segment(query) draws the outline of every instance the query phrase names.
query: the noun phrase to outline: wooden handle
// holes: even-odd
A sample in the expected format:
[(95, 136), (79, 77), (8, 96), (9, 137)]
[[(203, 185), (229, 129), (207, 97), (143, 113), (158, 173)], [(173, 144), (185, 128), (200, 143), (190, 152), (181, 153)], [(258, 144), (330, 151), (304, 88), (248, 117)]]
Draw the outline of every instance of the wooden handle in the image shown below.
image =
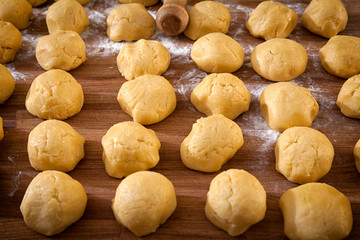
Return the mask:
[(185, 7), (188, 0), (163, 0), (163, 5), (158, 11), (156, 15), (156, 22), (159, 29), (166, 34), (172, 36), (178, 35), (184, 31), (189, 21), (189, 17)]

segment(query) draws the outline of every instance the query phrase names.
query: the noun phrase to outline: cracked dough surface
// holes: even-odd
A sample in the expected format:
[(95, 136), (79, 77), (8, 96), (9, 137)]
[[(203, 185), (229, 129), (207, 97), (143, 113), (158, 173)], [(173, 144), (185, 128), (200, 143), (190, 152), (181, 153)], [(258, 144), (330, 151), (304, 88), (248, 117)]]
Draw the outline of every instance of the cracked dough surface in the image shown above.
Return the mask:
[(117, 2), (125, 4), (132, 3), (138, 3), (144, 5), (146, 7), (154, 5), (159, 1), (157, 0), (118, 0)]
[(15, 86), (15, 81), (11, 73), (10, 72), (4, 65), (0, 64), (0, 87), (1, 85), (0, 92), (0, 104), (3, 104), (12, 94), (14, 90)]
[(0, 21), (2, 21), (11, 22), (14, 26), (20, 30), (22, 30), (28, 27), (30, 23), (30, 20), (34, 19), (33, 18), (33, 10), (31, 4), (26, 0), (1, 0), (0, 3)]
[(356, 168), (359, 173), (360, 173), (360, 139), (359, 139), (354, 147), (353, 152), (354, 155)]
[(341, 89), (338, 95), (336, 104), (340, 109), (342, 113), (343, 114), (348, 117), (360, 119), (360, 75), (356, 75), (346, 80)]
[(0, 63), (2, 64), (13, 61), (15, 58), (16, 52), (21, 48), (22, 42), (22, 36), (18, 29), (11, 23), (9, 22), (0, 21)]

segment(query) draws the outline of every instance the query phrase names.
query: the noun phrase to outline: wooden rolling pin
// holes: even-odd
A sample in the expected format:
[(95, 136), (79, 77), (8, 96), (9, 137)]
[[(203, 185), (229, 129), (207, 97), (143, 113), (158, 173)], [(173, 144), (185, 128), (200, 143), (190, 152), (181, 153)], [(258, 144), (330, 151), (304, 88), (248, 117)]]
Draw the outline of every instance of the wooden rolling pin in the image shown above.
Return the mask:
[(189, 17), (185, 7), (187, 3), (187, 0), (163, 0), (163, 5), (158, 11), (156, 15), (156, 22), (159, 29), (163, 32), (168, 35), (173, 36), (177, 35), (183, 32), (187, 26), (189, 21)]

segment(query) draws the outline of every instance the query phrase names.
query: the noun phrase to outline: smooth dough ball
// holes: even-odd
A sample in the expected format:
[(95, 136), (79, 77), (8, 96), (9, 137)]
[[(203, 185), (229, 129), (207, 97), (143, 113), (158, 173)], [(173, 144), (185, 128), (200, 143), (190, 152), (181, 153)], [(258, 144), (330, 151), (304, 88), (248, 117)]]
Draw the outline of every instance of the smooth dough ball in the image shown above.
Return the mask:
[[(360, 173), (360, 139), (359, 139), (354, 148), (353, 153), (354, 155), (356, 168), (359, 173)], [(1, 136), (0, 138), (1, 140)]]
[(80, 112), (84, 101), (84, 97), (81, 85), (76, 80), (72, 75), (62, 70), (57, 69), (55, 70), (50, 70), (36, 77), (32, 83), (26, 97), (25, 103), (26, 109), (33, 115), (45, 119), (59, 119), (61, 120), (66, 119)]
[(128, 80), (132, 80), (142, 75), (147, 74), (160, 75), (166, 71), (170, 63), (171, 56), (169, 51), (159, 42), (154, 40), (147, 40), (141, 39), (134, 43), (123, 46), (120, 51), (117, 57), (117, 66), (119, 70), (123, 77)]
[(81, 65), (86, 59), (85, 44), (79, 34), (73, 31), (65, 31), (61, 30), (53, 34), (44, 36), (40, 38), (36, 47), (36, 58), (41, 67), (46, 70), (55, 69), (61, 69), (65, 71), (71, 70)]
[(68, 123), (57, 120), (49, 120), (42, 122), (31, 131), (28, 138), (27, 150), (31, 166), (38, 171), (50, 170), (54, 170), (66, 172), (73, 170), (78, 163), (84, 156), (84, 148), (85, 138), (73, 129)]
[(285, 130), (279, 138), (278, 138), (275, 149), (276, 165), (276, 170), (283, 175), (290, 181), (300, 184), (317, 181), (329, 172), (334, 158), (334, 149), (332, 144), (328, 138), (322, 133), (314, 129), (306, 127), (293, 127)]
[(0, 118), (0, 142), (4, 137), (3, 122), (3, 121), (1, 117)]
[(159, 151), (161, 144), (154, 131), (145, 127), (138, 123), (129, 121), (127, 122), (123, 122), (116, 124), (109, 129), (102, 139), (103, 154), (102, 158), (104, 162), (106, 171), (111, 177), (120, 178), (127, 176), (135, 172), (140, 171), (147, 170), (156, 166), (159, 161)]
[(207, 217), (213, 224), (227, 232), (232, 236), (237, 236), (245, 232), (251, 226), (259, 222), (265, 217), (266, 207), (266, 193), (263, 187), (256, 177), (244, 170), (234, 169), (230, 169), (217, 175), (211, 182), (209, 190), (207, 194), (207, 199), (205, 209), (205, 213)]
[(355, 75), (347, 80), (343, 85), (338, 95), (336, 104), (340, 109), (343, 114), (348, 117), (360, 119), (360, 75)]
[(229, 11), (223, 3), (212, 1), (202, 1), (192, 6), (188, 12), (189, 16), (189, 23), (184, 33), (189, 39), (195, 40), (209, 33), (218, 32), (224, 33), (224, 34), (228, 31), (231, 19), (231, 16)]
[(15, 86), (15, 81), (11, 73), (10, 72), (4, 65), (0, 64), (0, 104), (3, 104), (12, 94), (14, 90)]
[(157, 0), (118, 0), (117, 2), (125, 4), (132, 3), (138, 3), (144, 5), (146, 7), (154, 5), (159, 1)]
[(317, 240), (321, 239), (332, 240), (344, 239), (351, 232), (353, 221), (351, 206), (349, 201), (346, 196), (333, 187), (324, 183), (309, 183), (293, 188), (285, 192), (281, 197), (279, 203), (284, 219), (284, 227), (285, 235), (290, 239)]
[(293, 31), (296, 26), (298, 18), (297, 14), (291, 9), (287, 7), (283, 4), (279, 2), (269, 1), (264, 1), (257, 6), (254, 11), (250, 13), (249, 18), (246, 24), (247, 28), (254, 37), (260, 37), (266, 40), (274, 38), (285, 38)]
[(209, 33), (195, 41), (191, 49), (191, 58), (194, 62), (197, 67), (204, 71), (211, 73), (228, 73), (237, 71), (243, 64), (244, 60), (244, 53), (243, 49), (240, 44), (230, 37), (222, 33)]
[(46, 15), (46, 22), (48, 29), (49, 33), (51, 34), (55, 33), (60, 30), (71, 30), (76, 32), (80, 35), (89, 25), (89, 20), (86, 12), (82, 5), (78, 2), (74, 0), (59, 0), (49, 7), (48, 11)]
[(331, 37), (327, 43), (319, 50), (319, 55), (323, 68), (328, 72), (333, 75), (343, 78), (349, 78), (359, 73), (360, 71), (360, 38), (352, 36), (336, 35), (338, 36)]
[(11, 23), (9, 22), (0, 21), (0, 63), (4, 64), (5, 63), (13, 61), (17, 52), (21, 47), (22, 43), (22, 36), (18, 29)]
[(33, 19), (33, 12), (31, 4), (26, 0), (1, 0), (0, 3), (0, 21), (11, 22), (14, 26), (20, 30), (22, 30), (28, 27), (30, 23), (28, 22)]
[(127, 228), (137, 236), (140, 237), (155, 232), (161, 223), (162, 225), (171, 215), (174, 211), (177, 204), (175, 190), (172, 183), (164, 176), (158, 173), (149, 171), (141, 171), (132, 174), (125, 178), (118, 186), (115, 197), (113, 200), (112, 207), (115, 217), (119, 223)]
[(292, 83), (286, 82), (281, 82), (267, 86), (263, 91), (260, 98), (260, 110), (266, 122), (271, 129), (282, 132), (288, 128), (296, 126), (302, 126), (309, 127), (317, 115), (319, 110), (319, 106), (309, 90)]
[(274, 38), (260, 44), (255, 47), (251, 55), (251, 63), (254, 71), (266, 79), (273, 81), (288, 81), (293, 79), (297, 77), (303, 73), (306, 69), (308, 56), (306, 51), (304, 47), (298, 43), (292, 40), (288, 39), (278, 38)]
[(48, 1), (46, 0), (26, 0), (33, 6), (31, 7), (36, 7)]
[(233, 157), (243, 144), (243, 137), (241, 129), (236, 123), (222, 115), (218, 114), (203, 118), (198, 119), (196, 123), (192, 125), (192, 129), (188, 136), (182, 142), (180, 150), (181, 158), (185, 166), (191, 169), (204, 172), (214, 172), (219, 170), (227, 161)]
[[(75, 0), (78, 2), (82, 5), (83, 5), (91, 1), (92, 0)], [(60, 0), (56, 0), (54, 1), (58, 1)]]
[(79, 182), (63, 172), (47, 170), (38, 174), (30, 183), (22, 200), (20, 208), (22, 215), (27, 226), (33, 230), (47, 236), (51, 236), (59, 233), (65, 230), (69, 226), (79, 220), (85, 211), (87, 200), (87, 196), (83, 186)]

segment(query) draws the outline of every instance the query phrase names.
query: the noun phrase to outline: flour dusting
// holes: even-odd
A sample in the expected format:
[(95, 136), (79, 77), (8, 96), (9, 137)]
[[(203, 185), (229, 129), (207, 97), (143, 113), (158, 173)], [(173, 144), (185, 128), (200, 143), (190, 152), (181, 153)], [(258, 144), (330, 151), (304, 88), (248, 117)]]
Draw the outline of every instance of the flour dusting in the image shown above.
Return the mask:
[(12, 177), (13, 183), (13, 188), (9, 194), (8, 195), (9, 197), (13, 197), (18, 190), (19, 189), (20, 179), (22, 175), (22, 171), (18, 171), (16, 175)]
[(189, 97), (192, 91), (195, 87), (202, 79), (206, 77), (206, 73), (196, 68), (193, 68), (193, 69), (189, 71), (182, 74), (179, 78), (179, 79), (173, 82), (173, 85), (175, 92), (179, 93), (181, 101), (182, 100), (189, 100)]

